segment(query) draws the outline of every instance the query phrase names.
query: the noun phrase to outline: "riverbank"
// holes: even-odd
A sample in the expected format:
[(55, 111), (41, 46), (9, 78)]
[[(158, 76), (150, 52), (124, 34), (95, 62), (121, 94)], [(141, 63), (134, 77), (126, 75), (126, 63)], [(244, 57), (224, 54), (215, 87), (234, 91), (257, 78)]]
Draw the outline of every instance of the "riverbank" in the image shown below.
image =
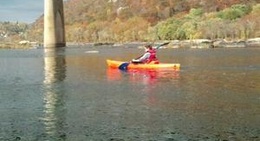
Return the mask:
[(232, 48), (250, 47), (260, 47), (260, 38), (251, 38), (253, 39), (243, 40), (231, 40), (219, 39), (215, 40), (203, 39), (185, 40), (181, 41), (177, 40), (171, 41), (171, 42), (168, 47), (173, 48), (227, 48), (234, 47)]
[(23, 45), (13, 42), (0, 42), (0, 49), (28, 49), (32, 47), (30, 44), (27, 44)]
[[(218, 39), (214, 40), (204, 39), (184, 40), (174, 40), (168, 41), (171, 43), (166, 46), (163, 47), (166, 48), (231, 48), (256, 47), (260, 47), (260, 38), (250, 38), (252, 39), (242, 40), (232, 40)], [(66, 43), (68, 47), (81, 46), (122, 46), (131, 44), (134, 45), (144, 45), (148, 43), (146, 42), (136, 42), (120, 43), (106, 42), (86, 43), (70, 42)], [(41, 48), (32, 44), (21, 44), (23, 45), (13, 42), (4, 42), (0, 43), (0, 49), (22, 49), (39, 48)], [(165, 41), (161, 41), (153, 44), (158, 44)]]
[(253, 39), (243, 40), (232, 40), (218, 39), (214, 40), (204, 39), (184, 40), (179, 40), (163, 41), (159, 41), (155, 43), (147, 42), (138, 42), (118, 43), (105, 42), (91, 43), (81, 43), (69, 42), (68, 41), (67, 46), (71, 47), (76, 46), (125, 46), (134, 45), (138, 47), (139, 46), (140, 48), (149, 43), (154, 44), (159, 44), (163, 42), (169, 42), (171, 43), (166, 46), (162, 47), (163, 48), (232, 48), (251, 47), (260, 47), (260, 38), (251, 38)]

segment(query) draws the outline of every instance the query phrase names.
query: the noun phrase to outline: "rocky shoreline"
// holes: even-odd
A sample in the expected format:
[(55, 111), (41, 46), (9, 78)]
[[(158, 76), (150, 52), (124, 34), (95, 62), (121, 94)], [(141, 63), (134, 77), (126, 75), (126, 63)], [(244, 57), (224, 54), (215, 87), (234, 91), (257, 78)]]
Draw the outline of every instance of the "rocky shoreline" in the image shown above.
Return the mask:
[[(175, 40), (167, 41), (171, 43), (166, 46), (163, 47), (166, 48), (236, 48), (255, 47), (260, 47), (260, 38), (250, 38), (252, 39), (242, 40), (232, 40), (218, 39), (214, 40), (204, 39), (184, 40)], [(69, 47), (80, 46), (122, 46), (131, 44), (134, 45), (144, 45), (148, 43), (146, 42), (139, 42), (119, 43), (104, 42), (92, 43), (81, 43), (71, 42), (67, 42), (67, 46)], [(5, 43), (0, 43), (0, 49), (32, 49), (43, 48), (41, 44), (39, 47), (31, 44), (23, 44), (23, 45), (12, 42), (13, 43), (9, 42)], [(160, 42), (154, 44), (159, 44), (165, 41), (160, 41)]]
[(181, 41), (177, 40), (171, 41), (171, 42), (168, 46), (168, 47), (173, 48), (232, 48), (230, 47), (234, 48), (249, 47), (260, 47), (260, 38), (251, 38), (253, 39), (243, 40), (236, 40), (230, 41), (223, 39), (216, 40), (202, 39), (187, 40)]
[(183, 40), (176, 40), (164, 41), (160, 41), (155, 43), (147, 42), (139, 42), (119, 43), (102, 42), (94, 43), (67, 43), (67, 46), (126, 46), (131, 45), (131, 46), (135, 45), (138, 47), (142, 48), (144, 45), (149, 43), (154, 44), (160, 44), (163, 42), (169, 42), (171, 43), (166, 46), (162, 47), (163, 48), (234, 48), (253, 47), (260, 47), (260, 38), (251, 38), (253, 39), (243, 40), (233, 40), (229, 41), (224, 39), (213, 40), (205, 39)]
[(4, 43), (0, 43), (0, 49), (25, 49), (32, 48), (32, 46), (28, 44), (24, 45), (21, 45), (14, 42), (2, 42)]

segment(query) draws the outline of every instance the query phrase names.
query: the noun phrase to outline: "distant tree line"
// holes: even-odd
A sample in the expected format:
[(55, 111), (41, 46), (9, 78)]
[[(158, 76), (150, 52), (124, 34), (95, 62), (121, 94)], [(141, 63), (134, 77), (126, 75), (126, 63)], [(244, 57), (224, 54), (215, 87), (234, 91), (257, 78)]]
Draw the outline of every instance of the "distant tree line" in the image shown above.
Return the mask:
[(188, 14), (180, 18), (173, 17), (159, 23), (154, 27), (152, 29), (149, 33), (153, 35), (152, 39), (153, 38), (168, 40), (181, 39), (179, 40), (190, 39), (196, 39), (201, 38), (214, 39), (223, 38), (228, 39), (226, 38), (233, 39), (244, 39), (256, 37), (260, 37), (260, 14), (259, 16), (260, 8), (260, 3), (252, 7), (247, 5), (237, 4), (218, 12), (214, 12), (206, 13), (200, 8), (195, 9), (191, 9)]
[[(65, 2), (65, 22), (66, 38), (67, 42), (120, 42), (143, 41), (170, 40), (180, 40), (204, 38), (211, 39), (245, 39), (249, 38), (260, 37), (260, 3), (255, 0), (231, 0), (227, 1), (221, 0), (146, 0), (69, 0)], [(43, 42), (43, 15), (27, 30), (25, 38), (31, 41)]]
[(181, 15), (176, 15), (161, 21), (154, 25), (153, 25), (148, 21), (144, 18), (139, 16), (132, 16), (129, 18), (116, 17), (114, 21), (96, 21), (89, 23), (84, 22), (76, 24), (70, 24), (66, 25), (67, 35), (67, 41), (86, 42), (110, 42), (144, 41), (165, 40), (180, 40), (204, 38), (211, 39), (225, 38), (226, 39), (244, 39), (256, 37), (260, 37), (260, 4), (255, 5), (253, 6), (241, 4), (237, 4), (230, 7), (217, 12), (206, 12), (201, 8), (194, 8), (190, 9), (188, 13)]
[(0, 39), (1, 41), (10, 40), (16, 40), (25, 39), (27, 38), (26, 33), (29, 28), (29, 25), (25, 23), (13, 22), (0, 22)]

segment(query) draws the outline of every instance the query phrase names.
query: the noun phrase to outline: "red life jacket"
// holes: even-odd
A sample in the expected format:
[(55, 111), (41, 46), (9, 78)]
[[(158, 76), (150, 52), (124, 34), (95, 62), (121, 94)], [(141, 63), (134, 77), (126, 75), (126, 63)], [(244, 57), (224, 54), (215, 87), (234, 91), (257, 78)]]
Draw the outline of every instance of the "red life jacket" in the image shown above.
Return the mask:
[(146, 51), (150, 53), (150, 57), (146, 60), (145, 59), (145, 63), (151, 63), (158, 64), (159, 62), (156, 56), (156, 49), (148, 49), (150, 50)]

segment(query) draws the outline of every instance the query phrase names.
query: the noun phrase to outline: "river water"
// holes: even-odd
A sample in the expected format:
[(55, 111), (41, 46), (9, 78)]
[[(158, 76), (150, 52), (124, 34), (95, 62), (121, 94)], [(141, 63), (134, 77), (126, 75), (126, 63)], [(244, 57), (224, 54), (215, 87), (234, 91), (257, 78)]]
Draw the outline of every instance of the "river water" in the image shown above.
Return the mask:
[(161, 49), (157, 52), (161, 62), (174, 63), (180, 63), (182, 68), (178, 71), (129, 71), (125, 72), (107, 68), (105, 59), (126, 60), (132, 60), (144, 51), (130, 46), (122, 47), (102, 46), (104, 47), (79, 47), (60, 49), (55, 51), (39, 49), (17, 50), (0, 50), (0, 140), (47, 141), (65, 140), (70, 141), (169, 141), (177, 140), (184, 141), (196, 140), (217, 141), (221, 140), (242, 141), (260, 141), (260, 48), (230, 48), (208, 49)]

